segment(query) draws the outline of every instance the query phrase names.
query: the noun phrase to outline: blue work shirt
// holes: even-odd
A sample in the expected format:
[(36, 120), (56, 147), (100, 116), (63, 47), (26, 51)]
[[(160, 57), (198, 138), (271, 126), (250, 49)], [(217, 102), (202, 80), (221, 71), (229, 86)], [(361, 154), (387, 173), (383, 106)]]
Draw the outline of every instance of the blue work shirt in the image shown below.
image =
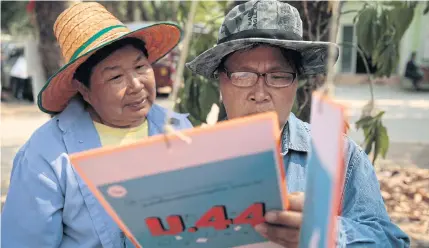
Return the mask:
[[(117, 248), (124, 247), (126, 242), (130, 244), (111, 217), (106, 212), (71, 165), (68, 154), (74, 153), (101, 147), (100, 139), (89, 113), (85, 110), (81, 101), (74, 99), (61, 114), (54, 117), (34, 132), (31, 137), (18, 152), (14, 160), (9, 190), (2, 214), (2, 248), (74, 248), (78, 247), (87, 248), (103, 247), (108, 248)], [(154, 104), (149, 111), (147, 118), (150, 136), (162, 133), (166, 118), (167, 110), (158, 105)], [(171, 113), (171, 123), (176, 130), (191, 128), (192, 125), (185, 114)]]
[[(386, 247), (401, 248), (410, 246), (410, 241), (408, 236), (390, 220), (381, 195), (379, 183), (375, 173), (374, 168), (367, 155), (354, 141), (345, 136), (344, 155), (345, 173), (344, 189), (341, 196), (341, 205), (342, 203), (341, 215), (337, 217), (337, 224), (338, 230), (336, 247), (371, 247), (382, 248)], [(310, 125), (300, 120), (292, 114), (291, 114), (282, 134), (282, 153), (285, 164), (288, 192), (305, 191), (305, 182), (308, 156), (311, 144), (310, 135)]]
[[(39, 248), (59, 247), (63, 248), (74, 247), (103, 247), (108, 248), (133, 247), (73, 169), (69, 161), (68, 154), (101, 147), (100, 140), (90, 117), (79, 102), (74, 101), (59, 115), (49, 121), (35, 132), (28, 142), (22, 147), (15, 157), (8, 196), (4, 207), (2, 219), (2, 247), (9, 248), (34, 247)], [(346, 138), (345, 160), (346, 170), (345, 186), (341, 200), (343, 205), (342, 214), (338, 218), (339, 229), (337, 247), (409, 247), (409, 237), (390, 221), (381, 196), (377, 179), (372, 165), (364, 151), (352, 141)], [(287, 176), (288, 192), (304, 191), (305, 183), (307, 158), (310, 147), (310, 138), (309, 125), (301, 121), (291, 114), (282, 136), (282, 153), (284, 157)], [(165, 119), (166, 110), (154, 104), (148, 116), (149, 135), (161, 134)], [(177, 130), (192, 127), (184, 114), (173, 114), (173, 124)]]

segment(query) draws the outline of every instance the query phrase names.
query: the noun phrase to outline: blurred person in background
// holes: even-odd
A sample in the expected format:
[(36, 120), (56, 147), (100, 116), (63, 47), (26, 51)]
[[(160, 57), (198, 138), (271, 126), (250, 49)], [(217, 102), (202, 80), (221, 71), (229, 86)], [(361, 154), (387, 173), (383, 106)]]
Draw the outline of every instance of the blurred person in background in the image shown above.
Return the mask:
[(24, 98), (25, 89), (29, 86), (31, 87), (30, 76), (29, 78), (27, 67), (27, 61), (25, 57), (24, 50), (25, 49), (21, 48), (16, 50), (16, 54), (14, 55), (18, 57), (17, 59), (13, 65), (10, 71), (10, 83), (12, 90), (13, 96), (19, 100), (23, 100)]
[(419, 84), (423, 79), (424, 78), (423, 73), (419, 67), (416, 63), (416, 52), (412, 52), (410, 59), (407, 63), (406, 67), (405, 76), (405, 77), (409, 78), (412, 82), (414, 89), (418, 91), (420, 90)]

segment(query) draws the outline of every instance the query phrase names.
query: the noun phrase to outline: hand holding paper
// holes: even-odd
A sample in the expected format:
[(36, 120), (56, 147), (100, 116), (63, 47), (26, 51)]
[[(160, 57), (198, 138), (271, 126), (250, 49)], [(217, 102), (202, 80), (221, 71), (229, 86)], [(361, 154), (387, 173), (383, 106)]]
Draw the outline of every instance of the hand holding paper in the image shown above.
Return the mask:
[[(182, 133), (183, 137), (189, 137), (193, 142), (186, 143), (177, 133), (171, 133), (164, 136), (155, 136), (130, 145), (93, 150), (71, 156), (72, 164), (97, 198), (123, 231), (135, 247), (165, 248), (169, 247), (180, 248), (200, 247), (209, 248), (229, 247), (244, 248), (277, 248), (278, 245), (267, 241), (254, 230), (254, 226), (265, 221), (265, 213), (270, 210), (287, 209), (287, 191), (284, 166), (279, 150), (279, 134), (277, 117), (273, 112), (224, 122), (217, 125), (191, 129)], [(215, 113), (207, 123), (215, 124)], [(165, 144), (166, 136), (169, 142)]]
[(296, 192), (288, 195), (289, 204), (290, 204), (289, 210), (283, 211), (270, 211), (265, 215), (265, 219), (267, 223), (261, 224), (255, 227), (256, 231), (257, 231), (264, 237), (268, 239), (273, 242), (289, 248), (298, 247), (299, 235), (302, 219), (302, 212), (304, 205), (304, 192)]

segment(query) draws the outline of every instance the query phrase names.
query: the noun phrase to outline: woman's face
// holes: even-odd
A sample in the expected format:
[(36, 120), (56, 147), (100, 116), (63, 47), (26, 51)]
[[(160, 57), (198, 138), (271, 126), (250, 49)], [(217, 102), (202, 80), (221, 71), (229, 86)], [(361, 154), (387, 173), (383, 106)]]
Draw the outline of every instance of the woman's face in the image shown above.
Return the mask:
[[(221, 73), (219, 78), (220, 82), (220, 90), (222, 95), (222, 99), (229, 119), (236, 118), (268, 111), (276, 111), (279, 119), (280, 129), (286, 123), (292, 108), (295, 98), (297, 87), (296, 78), (292, 85), (280, 88), (275, 88), (267, 85), (263, 77), (260, 77), (255, 85), (248, 87), (238, 87), (234, 85), (225, 73)], [(236, 52), (227, 59), (225, 65), (228, 71), (232, 72), (241, 71), (262, 73), (275, 72), (296, 72), (295, 68), (292, 67), (282, 54), (281, 50), (274, 47), (261, 46), (247, 51)]]
[(156, 97), (155, 82), (154, 71), (143, 52), (129, 45), (116, 51), (95, 66), (90, 77), (90, 89), (79, 90), (87, 102), (92, 106), (91, 115), (94, 120), (109, 126), (125, 128), (137, 126), (144, 122), (147, 115)]

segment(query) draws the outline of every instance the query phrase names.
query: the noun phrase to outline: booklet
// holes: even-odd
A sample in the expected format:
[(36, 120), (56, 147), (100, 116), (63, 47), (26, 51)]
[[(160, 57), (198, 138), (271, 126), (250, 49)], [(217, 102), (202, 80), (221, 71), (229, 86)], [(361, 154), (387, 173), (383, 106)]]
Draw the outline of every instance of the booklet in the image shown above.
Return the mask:
[(336, 216), (339, 215), (340, 207), (340, 199), (344, 175), (344, 169), (343, 150), (345, 126), (344, 110), (343, 107), (317, 92), (313, 92), (311, 114), (310, 118), (311, 122), (311, 151), (308, 158), (303, 219), (300, 235), (299, 248), (316, 248), (335, 247), (336, 235)]
[(253, 228), (257, 224), (264, 222), (264, 215), (267, 210), (281, 210), (287, 208), (285, 172), (280, 150), (280, 133), (276, 113), (265, 113), (238, 119), (225, 121), (209, 127), (198, 127), (181, 132), (192, 140), (189, 144), (174, 135), (162, 135), (154, 136), (137, 143), (118, 147), (102, 148), (75, 154), (70, 157), (72, 165), (107, 211), (136, 247), (164, 248), (197, 247), (217, 248), (222, 247), (280, 247), (259, 235)]

